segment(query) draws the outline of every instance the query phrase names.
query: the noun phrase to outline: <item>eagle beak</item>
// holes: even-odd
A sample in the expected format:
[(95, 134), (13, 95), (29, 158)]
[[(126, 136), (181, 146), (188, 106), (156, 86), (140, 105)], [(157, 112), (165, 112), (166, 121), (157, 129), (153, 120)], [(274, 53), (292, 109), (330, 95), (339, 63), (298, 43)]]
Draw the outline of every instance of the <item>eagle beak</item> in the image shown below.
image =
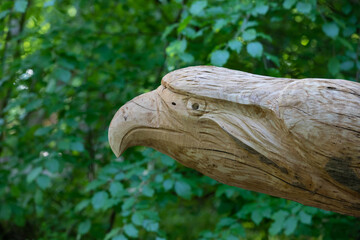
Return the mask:
[[(127, 103), (119, 109), (113, 118), (110, 124), (108, 135), (110, 146), (115, 155), (119, 157), (127, 148), (141, 144), (141, 130), (151, 129), (159, 127), (158, 95), (156, 91), (152, 91), (141, 95), (135, 98)], [(132, 137), (127, 137), (132, 134)]]

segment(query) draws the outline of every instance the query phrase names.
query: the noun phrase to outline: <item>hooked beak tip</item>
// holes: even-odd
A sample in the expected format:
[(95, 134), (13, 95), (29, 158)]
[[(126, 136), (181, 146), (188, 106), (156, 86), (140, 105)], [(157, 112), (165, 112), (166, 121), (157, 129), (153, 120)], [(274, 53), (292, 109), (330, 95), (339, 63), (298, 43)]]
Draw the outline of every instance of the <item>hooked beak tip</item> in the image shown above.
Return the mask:
[(119, 109), (111, 121), (110, 126), (108, 132), (108, 139), (110, 146), (117, 158), (129, 147), (134, 146), (141, 144), (141, 137), (134, 139), (134, 136), (130, 134), (134, 129), (145, 128), (151, 128), (156, 127), (158, 123), (157, 104), (158, 100), (156, 90), (143, 94), (135, 98), (124, 105)]
[(108, 139), (110, 147), (114, 154), (118, 157), (121, 155), (120, 148), (120, 142), (122, 141), (117, 141), (115, 132), (116, 130), (112, 127), (110, 125), (108, 133)]

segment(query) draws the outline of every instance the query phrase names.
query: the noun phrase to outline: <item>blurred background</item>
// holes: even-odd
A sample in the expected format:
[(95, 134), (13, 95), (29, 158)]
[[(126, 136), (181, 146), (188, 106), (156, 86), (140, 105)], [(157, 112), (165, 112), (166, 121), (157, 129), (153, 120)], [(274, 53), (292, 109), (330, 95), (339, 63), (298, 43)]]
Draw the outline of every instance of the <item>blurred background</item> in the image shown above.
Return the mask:
[(195, 65), (215, 65), (264, 75), (297, 78), (313, 77), (346, 79), (360, 82), (360, 7), (358, 1), (290, 0), (281, 1), (227, 0), (127, 0), (0, 0), (0, 239), (97, 239), (114, 240), (137, 239), (228, 239), (360, 239), (360, 219), (304, 206), (298, 203), (224, 185), (183, 166), (168, 157), (148, 148), (138, 147), (127, 150), (123, 156), (117, 159), (110, 150), (107, 140), (107, 128), (117, 109), (135, 96), (156, 88), (165, 74), (175, 69)]

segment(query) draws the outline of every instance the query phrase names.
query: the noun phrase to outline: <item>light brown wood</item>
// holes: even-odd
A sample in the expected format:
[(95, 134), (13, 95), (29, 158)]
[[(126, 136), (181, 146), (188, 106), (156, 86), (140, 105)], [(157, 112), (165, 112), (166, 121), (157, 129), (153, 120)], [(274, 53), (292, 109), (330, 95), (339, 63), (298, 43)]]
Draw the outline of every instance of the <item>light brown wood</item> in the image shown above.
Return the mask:
[(109, 132), (109, 140), (111, 148), (118, 157), (128, 147), (139, 145), (151, 147), (168, 155), (184, 165), (194, 169), (222, 183), (296, 201), (303, 204), (354, 216), (360, 216), (360, 83), (334, 79), (292, 79), (268, 77), (223, 68), (208, 66), (196, 66), (173, 71), (163, 78), (161, 86), (153, 91), (134, 98), (118, 110), (110, 125)]

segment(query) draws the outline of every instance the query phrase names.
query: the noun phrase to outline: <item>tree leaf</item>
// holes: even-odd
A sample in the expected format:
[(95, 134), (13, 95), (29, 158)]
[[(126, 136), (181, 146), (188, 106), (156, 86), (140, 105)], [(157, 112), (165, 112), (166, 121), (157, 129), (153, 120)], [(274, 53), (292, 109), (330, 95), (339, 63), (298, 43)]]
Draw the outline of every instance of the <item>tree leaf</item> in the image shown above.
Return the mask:
[(207, 5), (207, 1), (197, 1), (193, 3), (190, 8), (190, 12), (191, 14), (197, 16), (195, 15), (200, 15), (204, 9)]
[(163, 175), (161, 174), (157, 175), (156, 174), (155, 181), (157, 183), (162, 183), (164, 179), (163, 180)]
[(223, 66), (227, 61), (230, 55), (228, 51), (224, 50), (218, 50), (214, 52), (212, 52), (211, 57), (211, 63), (214, 65), (219, 66)]
[(175, 184), (175, 192), (181, 197), (185, 199), (190, 199), (191, 195), (191, 187), (186, 182), (180, 181), (176, 181)]
[(106, 176), (106, 177), (110, 175), (112, 175), (118, 173), (119, 170), (118, 167), (115, 166), (111, 164), (108, 165), (101, 169), (99, 174), (102, 176)]
[(252, 42), (247, 45), (247, 52), (253, 57), (261, 57), (263, 52), (263, 47), (261, 43), (259, 42)]
[(258, 25), (260, 24), (256, 21), (248, 21), (246, 22), (247, 21), (243, 22), (241, 27), (244, 29), (249, 29), (247, 28), (253, 27)]
[(192, 16), (189, 16), (187, 17), (181, 21), (178, 27), (177, 32), (180, 33), (187, 27), (190, 22), (192, 18)]
[(51, 93), (55, 92), (56, 88), (57, 80), (55, 78), (51, 78), (49, 81), (45, 90), (46, 93)]
[(134, 223), (136, 225), (140, 226), (142, 225), (144, 220), (144, 216), (140, 213), (139, 212), (135, 212), (132, 216), (131, 219), (133, 224)]
[(115, 177), (114, 179), (116, 180), (120, 180), (119, 181), (124, 179), (125, 178), (125, 174), (121, 172), (122, 173), (118, 173)]
[(279, 234), (283, 227), (283, 224), (284, 220), (280, 221), (275, 221), (270, 225), (269, 232), (272, 236), (273, 235)]
[(281, 221), (285, 220), (285, 219), (289, 214), (290, 213), (283, 210), (278, 210), (280, 211), (275, 212), (272, 216), (271, 218), (276, 221)]
[(303, 211), (312, 215), (314, 215), (318, 213), (320, 209), (313, 207), (305, 206), (303, 209)]
[(213, 26), (213, 30), (216, 32), (220, 31), (222, 27), (223, 28), (227, 23), (228, 22), (224, 19), (218, 19)]
[(289, 214), (288, 212), (281, 210), (273, 214), (271, 218), (275, 220), (271, 225), (269, 229), (269, 233), (272, 235), (276, 235), (276, 234), (280, 233), (280, 232), (283, 228), (284, 227), (283, 224), (285, 220), (285, 219)]
[(194, 58), (191, 54), (187, 53), (182, 53), (180, 54), (179, 55), (180, 59), (186, 63), (192, 63), (194, 60)]
[(55, 69), (53, 73), (55, 78), (57, 78), (59, 80), (63, 81), (65, 83), (69, 83), (70, 79), (71, 79), (71, 75), (70, 71), (67, 70), (63, 68), (59, 67), (55, 68)]
[(356, 28), (357, 27), (351, 26), (347, 26), (343, 31), (343, 36), (348, 37), (352, 35), (354, 32), (355, 34)]
[(72, 142), (70, 145), (70, 149), (74, 151), (83, 152), (85, 150), (84, 147), (83, 143), (81, 142)]
[(185, 36), (191, 39), (196, 39), (194, 38), (198, 37), (198, 35), (196, 31), (192, 28), (190, 27), (186, 27), (182, 32)]
[(299, 215), (300, 219), (301, 222), (305, 224), (311, 224), (312, 218), (312, 216), (303, 211), (300, 211)]
[(236, 219), (227, 217), (224, 217), (223, 219), (222, 217), (217, 225), (219, 227), (229, 226), (233, 225), (236, 221)]
[(99, 192), (98, 192), (93, 196), (91, 201), (94, 208), (95, 209), (97, 210), (103, 207), (108, 199), (108, 195), (105, 191), (101, 191)]
[(251, 41), (255, 39), (256, 37), (256, 30), (254, 29), (249, 29), (245, 31), (244, 32), (242, 35), (243, 39), (246, 41)]
[(163, 182), (163, 186), (165, 190), (166, 191), (170, 190), (172, 188), (174, 184), (173, 180), (169, 179), (168, 179)]
[(347, 4), (346, 5), (342, 7), (342, 12), (346, 14), (349, 14), (351, 12), (352, 8), (352, 7), (349, 3)]
[(278, 67), (280, 66), (280, 62), (278, 57), (267, 53), (265, 53), (266, 58), (270, 60)]
[(326, 23), (322, 25), (322, 29), (323, 31), (328, 37), (333, 38), (337, 37), (339, 32), (339, 27), (334, 23)]
[(238, 236), (231, 235), (227, 235), (226, 240), (239, 240)]
[(163, 32), (161, 38), (161, 40), (165, 40), (168, 35), (177, 27), (178, 27), (178, 24), (176, 23), (171, 25), (170, 25), (166, 27), (166, 28)]
[(178, 40), (172, 41), (166, 49), (166, 53), (171, 57), (172, 57), (179, 54), (184, 52), (187, 46), (187, 42), (184, 38), (183, 40)]
[(112, 240), (127, 240), (129, 239), (122, 234), (121, 234), (119, 235), (118, 235), (112, 238)]
[(35, 203), (39, 205), (43, 203), (43, 194), (41, 190), (37, 189), (35, 193), (34, 200)]
[(260, 32), (259, 31), (256, 35), (256, 37), (260, 37), (265, 39), (269, 41), (269, 42), (273, 42), (273, 40), (271, 36)]
[(36, 181), (38, 185), (41, 189), (45, 189), (49, 187), (51, 182), (50, 178), (46, 175), (39, 175), (41, 176), (37, 177)]
[(328, 63), (328, 69), (330, 73), (334, 76), (339, 73), (340, 68), (340, 64), (337, 58), (335, 56), (333, 59), (332, 57)]
[(158, 231), (159, 225), (160, 224), (151, 220), (146, 220), (143, 222), (143, 226), (145, 229), (146, 230), (150, 232), (154, 232)]
[(33, 169), (32, 170), (27, 176), (27, 179), (26, 179), (28, 183), (31, 183), (42, 171), (42, 167), (38, 167)]
[(244, 238), (246, 237), (246, 231), (243, 226), (239, 223), (235, 222), (237, 223), (232, 224), (230, 227), (230, 232), (235, 235), (240, 236)]
[(228, 46), (229, 46), (231, 50), (235, 51), (239, 54), (242, 48), (242, 43), (239, 41), (235, 39), (232, 40), (228, 42)]
[(290, 216), (284, 223), (285, 234), (288, 236), (294, 232), (296, 228), (298, 223), (298, 219), (294, 216)]
[(87, 233), (87, 231), (88, 233), (91, 227), (91, 222), (89, 219), (85, 221), (80, 223), (78, 227), (78, 234), (83, 235)]
[(105, 184), (106, 182), (106, 180), (100, 179), (96, 179), (92, 181), (85, 187), (85, 192), (88, 192), (97, 188), (100, 186)]
[(269, 5), (266, 5), (266, 4), (262, 2), (258, 2), (256, 5), (255, 10), (254, 8), (254, 12), (258, 14), (263, 15), (267, 13), (269, 9)]
[(78, 212), (82, 210), (87, 207), (90, 203), (90, 200), (89, 199), (85, 199), (83, 200), (79, 203), (77, 204), (75, 208), (75, 212)]
[(342, 62), (340, 66), (340, 69), (344, 71), (348, 71), (352, 69), (354, 66), (354, 62), (352, 61), (344, 61), (346, 62)]
[(175, 163), (175, 161), (170, 157), (164, 154), (161, 154), (160, 157), (161, 162), (165, 165), (168, 166), (173, 166)]
[(132, 208), (135, 202), (135, 199), (133, 197), (129, 197), (131, 198), (126, 199), (123, 204), (122, 206), (122, 210), (124, 211), (129, 209)]
[(54, 173), (58, 172), (60, 168), (60, 164), (59, 164), (58, 160), (54, 159), (55, 158), (50, 158), (45, 161), (45, 166), (50, 172)]
[(262, 220), (263, 218), (262, 211), (261, 209), (257, 209), (253, 211), (252, 211), (251, 215), (251, 219), (256, 225), (260, 225), (259, 224)]
[(296, 9), (301, 13), (306, 14), (311, 12), (312, 6), (310, 3), (306, 2), (298, 2), (296, 5)]
[(43, 6), (44, 8), (49, 7), (54, 5), (56, 0), (49, 0), (45, 2)]
[(1, 12), (0, 13), (0, 21), (3, 17), (4, 19), (10, 12), (10, 10), (5, 10)]
[(12, 211), (11, 212), (11, 208), (10, 205), (9, 205), (2, 203), (0, 206), (0, 220), (2, 220), (6, 221), (10, 219)]
[(51, 127), (42, 127), (40, 128), (39, 128), (35, 131), (34, 135), (37, 136), (43, 136), (48, 134), (52, 129)]
[(354, 51), (354, 47), (353, 47), (351, 42), (344, 38), (337, 38), (338, 41), (349, 50), (352, 51)]
[(153, 196), (155, 191), (148, 185), (147, 185), (142, 189), (142, 193), (144, 196), (151, 197)]
[(42, 104), (44, 102), (40, 99), (35, 99), (37, 100), (31, 101), (27, 104), (25, 108), (27, 112), (30, 112), (34, 110), (39, 108)]
[(123, 186), (120, 182), (115, 181), (111, 183), (110, 186), (109, 190), (112, 197), (116, 197), (120, 196), (123, 191), (124, 191), (124, 187)]
[(121, 228), (119, 227), (115, 228), (114, 227), (111, 231), (106, 234), (104, 240), (114, 239), (116, 237), (114, 236), (119, 236), (119, 234), (118, 234), (121, 230)]
[(28, 1), (26, 0), (16, 0), (14, 4), (14, 10), (15, 12), (24, 13), (26, 10), (28, 3)]
[(138, 237), (138, 231), (134, 225), (132, 224), (128, 224), (124, 226), (124, 230), (125, 234), (129, 236), (129, 237), (133, 237), (134, 238)]
[(285, 9), (289, 9), (295, 4), (296, 0), (286, 0), (283, 2), (283, 6)]

